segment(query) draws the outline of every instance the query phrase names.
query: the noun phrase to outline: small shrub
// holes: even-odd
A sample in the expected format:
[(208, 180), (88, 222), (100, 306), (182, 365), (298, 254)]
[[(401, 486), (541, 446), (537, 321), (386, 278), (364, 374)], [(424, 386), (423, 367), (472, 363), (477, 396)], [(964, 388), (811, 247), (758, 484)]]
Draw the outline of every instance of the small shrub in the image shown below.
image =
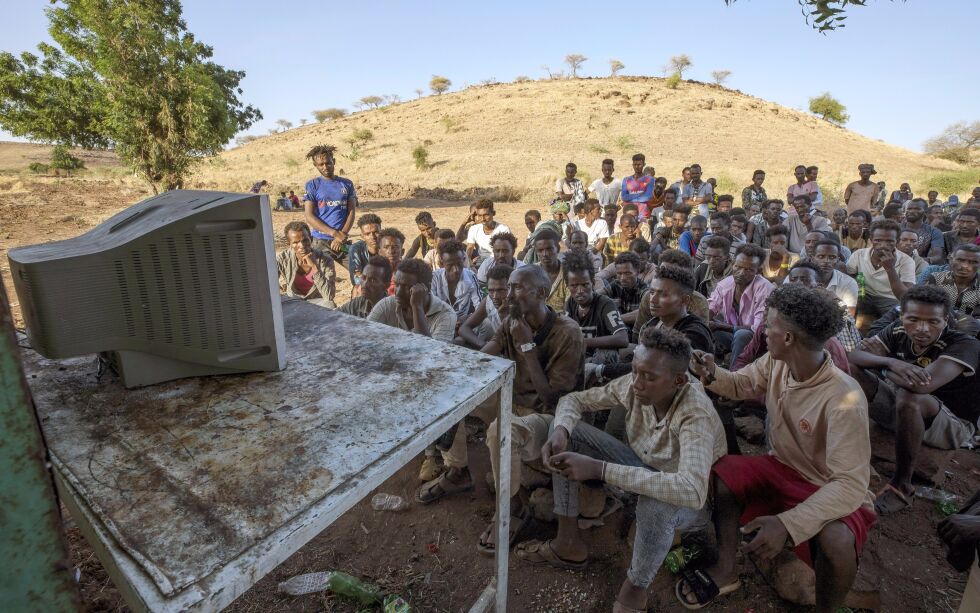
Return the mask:
[(630, 135), (620, 135), (613, 140), (617, 148), (623, 153), (633, 150), (635, 147), (634, 141)]
[(973, 169), (960, 170), (940, 173), (929, 176), (923, 183), (925, 187), (931, 190), (935, 190), (945, 195), (954, 194), (968, 194), (980, 180), (980, 170)]
[(589, 148), (590, 152), (601, 154), (608, 154), (611, 152), (608, 149), (599, 145), (590, 145)]
[(416, 169), (421, 170), (425, 170), (429, 168), (428, 158), (429, 152), (425, 146), (420, 145), (413, 149), (412, 154)]
[(444, 115), (439, 120), (445, 129), (446, 133), (452, 133), (459, 132), (462, 128), (462, 121), (454, 118), (448, 115)]
[(350, 152), (347, 154), (340, 154), (347, 159), (351, 161), (357, 161), (361, 154), (361, 148), (357, 142), (357, 141), (351, 139), (347, 141), (350, 147)]
[(369, 129), (365, 128), (355, 130), (352, 134), (352, 138), (356, 141), (361, 141), (362, 143), (366, 143), (374, 138), (373, 132)]
[(284, 160), (284, 163), (286, 167), (291, 169), (300, 167), (300, 163), (294, 158), (289, 157)]
[(516, 77), (515, 78), (515, 82), (518, 83), (523, 83), (528, 82), (531, 80), (528, 76), (524, 75), (520, 75)]
[(59, 170), (64, 170), (70, 178), (72, 170), (80, 170), (85, 168), (84, 164), (82, 160), (72, 155), (69, 149), (63, 145), (58, 145), (53, 148), (51, 155), (51, 162), (50, 167)]
[(678, 78), (682, 78), (684, 71), (693, 65), (691, 58), (685, 54), (670, 57), (670, 66), (677, 75), (678, 73)]
[(487, 197), (496, 202), (521, 202), (527, 195), (527, 190), (511, 186), (500, 186), (491, 194)]
[(50, 168), (48, 164), (44, 164), (39, 162), (33, 162), (28, 166), (29, 172), (36, 174), (47, 174)]
[(671, 76), (666, 79), (666, 84), (667, 88), (673, 90), (677, 89), (681, 81), (681, 73), (675, 71)]
[(809, 99), (809, 108), (810, 112), (816, 114), (826, 121), (841, 126), (847, 123), (849, 116), (846, 112), (846, 107), (827, 92), (819, 96)]
[(731, 71), (727, 70), (716, 70), (711, 73), (712, 78), (717, 85), (722, 85), (727, 78), (731, 75)]

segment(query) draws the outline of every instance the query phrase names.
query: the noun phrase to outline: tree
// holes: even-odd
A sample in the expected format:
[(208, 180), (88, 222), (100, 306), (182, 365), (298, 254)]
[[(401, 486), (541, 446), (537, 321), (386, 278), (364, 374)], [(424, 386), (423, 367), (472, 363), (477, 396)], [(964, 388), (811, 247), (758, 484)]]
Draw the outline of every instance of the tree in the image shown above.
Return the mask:
[(614, 59), (610, 59), (609, 62), (610, 66), (611, 74), (610, 76), (615, 77), (619, 71), (626, 67), (620, 60)]
[(280, 119), (276, 121), (276, 124), (284, 130), (288, 130), (293, 127), (292, 122), (284, 119)]
[(38, 47), (41, 57), (25, 51), (18, 58), (8, 52), (0, 53), (0, 126), (18, 137), (88, 148), (114, 148), (119, 157), (156, 191), (161, 187), (167, 190), (181, 187), (192, 166), (205, 157), (216, 155), (236, 134), (263, 117), (257, 109), (238, 100), (245, 72), (228, 70), (212, 61), (213, 49), (199, 41), (187, 30), (178, 0), (62, 0), (46, 10), (50, 34), (57, 46), (41, 43)]
[(393, 104), (397, 103), (401, 101), (400, 95), (396, 94), (390, 94), (383, 96), (385, 104)]
[(809, 110), (827, 121), (836, 125), (842, 126), (850, 119), (846, 111), (846, 107), (827, 92), (819, 96), (809, 99)]
[(358, 105), (362, 107), (365, 106), (372, 108), (376, 108), (380, 106), (384, 103), (384, 99), (382, 97), (374, 95), (366, 96), (361, 98), (355, 105)]
[[(820, 32), (824, 33), (845, 27), (844, 21), (846, 17), (845, 12), (851, 6), (866, 6), (867, 0), (797, 0), (807, 23)], [(726, 5), (731, 6), (737, 0), (725, 0)]]
[(670, 68), (682, 78), (683, 78), (683, 72), (693, 65), (691, 58), (685, 54), (670, 57)]
[(732, 74), (730, 70), (716, 70), (711, 73), (711, 75), (716, 84), (722, 85), (727, 78)]
[(524, 75), (519, 75), (513, 80), (517, 83), (523, 83), (528, 82), (531, 80), (528, 76)]
[(950, 125), (938, 136), (927, 140), (924, 144), (924, 151), (931, 155), (963, 164), (972, 164), (975, 156), (980, 153), (980, 121), (975, 121), (971, 123), (961, 122)]
[(84, 164), (82, 160), (72, 155), (67, 147), (63, 145), (58, 145), (53, 148), (51, 155), (51, 163), (50, 167), (56, 169), (65, 171), (69, 178), (72, 170), (84, 169)]
[(301, 126), (304, 126), (308, 123), (308, 119), (304, 117), (299, 119), (299, 122)]
[(432, 92), (438, 95), (440, 95), (449, 89), (452, 83), (448, 78), (441, 76), (433, 75), (429, 85)]
[(420, 170), (424, 170), (429, 168), (428, 158), (429, 152), (424, 145), (420, 145), (413, 149), (412, 154), (416, 169)]
[(420, 88), (414, 90), (415, 93), (417, 97), (417, 99), (421, 99), (424, 93), (424, 90)]
[(564, 62), (569, 65), (572, 78), (577, 78), (577, 71), (584, 62), (588, 60), (586, 56), (579, 54), (570, 54), (565, 56)]
[(254, 135), (243, 135), (235, 139), (235, 143), (240, 146), (258, 140), (259, 137)]
[(313, 117), (317, 122), (322, 123), (329, 120), (337, 120), (347, 115), (347, 110), (338, 108), (327, 108), (329, 109), (317, 110), (312, 112)]

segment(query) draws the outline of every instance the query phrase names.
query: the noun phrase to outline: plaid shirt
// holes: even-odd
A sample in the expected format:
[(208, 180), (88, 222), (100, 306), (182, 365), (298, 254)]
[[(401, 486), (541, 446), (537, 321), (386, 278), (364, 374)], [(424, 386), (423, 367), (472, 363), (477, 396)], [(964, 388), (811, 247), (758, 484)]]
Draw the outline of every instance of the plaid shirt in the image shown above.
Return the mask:
[(930, 285), (934, 285), (944, 290), (950, 298), (951, 303), (958, 314), (980, 316), (980, 308), (980, 275), (975, 276), (973, 284), (961, 292), (957, 287), (950, 271), (942, 271), (931, 274), (926, 283)]
[(605, 262), (607, 265), (612, 263), (618, 255), (629, 250), (629, 241), (624, 240), (621, 231), (608, 237), (605, 246)]
[(584, 412), (625, 408), (627, 443), (650, 468), (628, 466), (609, 463), (604, 466), (603, 480), (624, 490), (679, 506), (696, 509), (702, 508), (707, 500), (711, 465), (727, 453), (725, 433), (718, 414), (699, 382), (692, 378), (677, 393), (663, 420), (658, 421), (652, 406), (644, 406), (635, 398), (632, 386), (632, 375), (625, 375), (604, 386), (567, 394), (560, 399), (556, 411), (555, 426), (563, 426), (571, 433)]

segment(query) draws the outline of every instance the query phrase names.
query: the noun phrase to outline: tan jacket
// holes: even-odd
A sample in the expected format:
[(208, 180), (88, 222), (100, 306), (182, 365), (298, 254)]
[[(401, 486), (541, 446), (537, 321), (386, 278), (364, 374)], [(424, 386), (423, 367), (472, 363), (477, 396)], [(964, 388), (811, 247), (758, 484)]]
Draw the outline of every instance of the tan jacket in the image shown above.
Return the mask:
[(322, 252), (315, 249), (311, 251), (318, 271), (313, 276), (313, 286), (307, 295), (301, 296), (295, 293), (293, 289), (293, 282), (299, 269), (299, 263), (292, 249), (288, 248), (277, 254), (277, 264), (280, 289), (285, 295), (306, 300), (320, 300), (323, 306), (335, 308), (335, 269), (333, 260)]

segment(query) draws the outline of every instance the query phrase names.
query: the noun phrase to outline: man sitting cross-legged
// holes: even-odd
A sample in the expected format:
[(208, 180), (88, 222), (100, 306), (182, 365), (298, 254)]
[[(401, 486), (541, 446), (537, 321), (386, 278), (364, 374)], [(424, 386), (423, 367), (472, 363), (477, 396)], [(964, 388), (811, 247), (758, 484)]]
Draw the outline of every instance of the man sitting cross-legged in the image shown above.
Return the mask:
[(649, 287), (639, 277), (642, 265), (639, 255), (630, 251), (617, 255), (613, 263), (616, 269), (616, 277), (607, 287), (606, 295), (613, 300), (622, 317), (625, 324), (632, 326), (636, 320), (638, 307), (642, 297)]
[[(646, 590), (660, 567), (672, 543), (674, 531), (707, 520), (703, 510), (708, 496), (711, 465), (726, 453), (725, 434), (716, 412), (701, 385), (687, 374), (691, 351), (689, 341), (677, 330), (648, 327), (642, 335), (633, 360), (632, 375), (623, 376), (605, 386), (566, 395), (559, 402), (550, 436), (540, 451), (543, 464), (553, 472), (554, 510), (559, 522), (558, 535), (552, 540), (521, 543), (515, 552), (518, 558), (536, 564), (549, 564), (559, 568), (578, 569), (585, 568), (588, 549), (578, 530), (579, 482), (602, 481), (638, 495), (636, 510), (636, 530), (631, 564), (612, 610), (625, 612), (646, 611)], [(579, 420), (585, 412), (617, 409), (626, 412), (628, 444)]]
[(566, 312), (571, 319), (579, 324), (584, 338), (584, 348), (587, 364), (594, 365), (618, 362), (619, 350), (627, 347), (629, 343), (628, 330), (613, 300), (607, 296), (597, 294), (594, 289), (594, 273), (587, 254), (578, 252), (569, 252), (564, 262), (563, 272), (569, 292), (569, 296), (566, 306)]
[[(513, 413), (511, 432), (511, 491), (496, 494), (511, 496), (511, 542), (527, 520), (528, 512), (519, 494), (521, 483), (520, 475), (522, 458), (530, 461), (538, 457), (538, 451), (547, 438), (549, 417), (561, 396), (575, 389), (583, 370), (584, 351), (580, 326), (562, 314), (557, 313), (546, 304), (553, 282), (540, 266), (528, 265), (514, 271), (509, 278), (508, 305), (509, 311), (493, 339), (482, 349), (484, 353), (503, 356), (516, 362), (513, 390)], [(448, 469), (440, 478), (425, 485), (418, 491), (416, 499), (426, 505), (452, 493), (467, 491), (473, 488), (473, 480), (469, 470), (465, 428), (458, 427), (450, 449), (442, 451), (443, 460)], [(494, 395), (470, 414), (488, 424), (486, 441), (496, 482), (499, 471), (498, 461), (499, 435), (496, 419), (498, 396)], [(481, 553), (494, 554), (496, 533), (492, 521), (481, 537), (478, 549)], [(556, 236), (545, 240), (557, 240)]]
[(337, 310), (361, 318), (366, 318), (376, 304), (386, 297), (388, 288), (390, 286), (393, 273), (390, 262), (384, 257), (380, 255), (374, 255), (369, 258), (366, 265), (361, 267), (361, 276), (360, 295), (355, 296)]
[(849, 355), (853, 374), (861, 384), (869, 401), (871, 418), (884, 427), (896, 431), (896, 466), (893, 478), (878, 495), (875, 505), (880, 514), (894, 513), (910, 506), (914, 489), (911, 480), (918, 450), (923, 443), (937, 449), (955, 449), (972, 440), (980, 417), (980, 379), (974, 376), (980, 356), (980, 341), (950, 327), (946, 320), (952, 308), (947, 293), (935, 286), (913, 286), (901, 297), (901, 316), (875, 336), (867, 338)]
[(490, 341), (500, 327), (502, 320), (508, 314), (507, 295), (509, 278), (514, 269), (506, 265), (498, 265), (489, 269), (487, 273), (487, 295), (476, 309), (458, 329), (459, 336), (453, 342), (475, 349), (480, 349)]
[(867, 417), (867, 403), (859, 385), (835, 366), (822, 345), (838, 331), (843, 320), (843, 308), (830, 293), (797, 285), (779, 287), (768, 297), (766, 319), (769, 352), (737, 373), (716, 367), (713, 355), (696, 351), (691, 366), (709, 390), (727, 398), (744, 399), (766, 396), (770, 453), (762, 456), (726, 456), (714, 465), (712, 483), (715, 527), (719, 552), (718, 563), (702, 570), (687, 571), (676, 587), (676, 595), (687, 608), (699, 608), (718, 596), (740, 588), (735, 562), (742, 534), (750, 540), (743, 548), (744, 553), (772, 559), (791, 541), (798, 556), (816, 570), (816, 609), (821, 612), (832, 612), (842, 605), (854, 579), (861, 549), (875, 520), (869, 489), (871, 453)]
[(733, 362), (751, 339), (755, 330), (763, 324), (765, 312), (765, 300), (775, 287), (759, 273), (766, 254), (763, 249), (753, 244), (743, 244), (738, 248), (731, 275), (721, 280), (716, 286), (709, 298), (709, 307), (712, 319), (708, 322), (714, 336), (716, 355), (722, 356), (730, 350)]

